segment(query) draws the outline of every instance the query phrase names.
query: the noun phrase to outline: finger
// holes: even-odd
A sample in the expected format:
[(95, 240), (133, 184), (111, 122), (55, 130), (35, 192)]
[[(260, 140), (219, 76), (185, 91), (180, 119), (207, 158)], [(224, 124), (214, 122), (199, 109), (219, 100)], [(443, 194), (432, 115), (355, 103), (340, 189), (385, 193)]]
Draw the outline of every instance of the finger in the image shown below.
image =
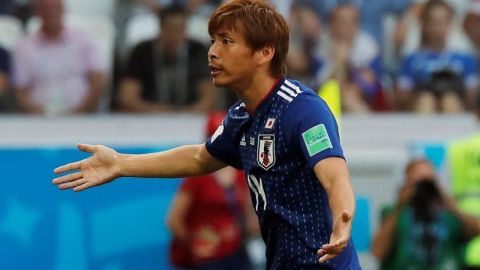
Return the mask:
[(54, 173), (57, 174), (58, 174), (74, 170), (79, 170), (81, 166), (82, 161), (79, 161), (71, 163), (55, 168), (57, 169), (54, 169)]
[(326, 244), (324, 245), (320, 248), (327, 251), (327, 252), (334, 249), (335, 247), (335, 245), (333, 244)]
[(91, 153), (95, 152), (98, 148), (98, 147), (94, 145), (86, 144), (79, 143), (78, 145), (77, 143), (77, 148), (82, 151), (85, 152)]
[(326, 254), (320, 258), (319, 261), (321, 263), (323, 263), (336, 257), (339, 254)]
[(340, 247), (334, 247), (332, 248), (326, 249), (322, 248), (322, 253), (317, 255), (322, 256), (326, 254), (332, 254), (339, 253), (341, 251)]
[(59, 188), (63, 190), (73, 188), (81, 185), (85, 183), (87, 180), (83, 178), (82, 178), (75, 181), (70, 182), (59, 185)]
[(82, 173), (80, 172), (76, 172), (78, 173), (73, 173), (60, 177), (53, 179), (52, 183), (55, 184), (60, 184), (69, 182), (74, 181), (78, 179), (82, 178)]
[(322, 247), (320, 248), (327, 250), (335, 249), (335, 248), (339, 246), (340, 245), (336, 242), (334, 243), (330, 243), (322, 245)]
[(337, 252), (334, 250), (326, 250), (321, 248), (317, 251), (317, 255), (321, 257), (322, 256), (326, 255), (327, 254), (332, 254)]
[(88, 182), (86, 182), (83, 184), (74, 188), (73, 190), (76, 192), (79, 192), (89, 188), (95, 185), (93, 184), (92, 183), (87, 181)]
[(341, 241), (336, 241), (335, 243), (331, 243), (323, 245), (320, 250), (322, 251), (322, 255), (329, 253), (338, 253), (344, 250), (348, 243), (348, 241), (343, 240)]

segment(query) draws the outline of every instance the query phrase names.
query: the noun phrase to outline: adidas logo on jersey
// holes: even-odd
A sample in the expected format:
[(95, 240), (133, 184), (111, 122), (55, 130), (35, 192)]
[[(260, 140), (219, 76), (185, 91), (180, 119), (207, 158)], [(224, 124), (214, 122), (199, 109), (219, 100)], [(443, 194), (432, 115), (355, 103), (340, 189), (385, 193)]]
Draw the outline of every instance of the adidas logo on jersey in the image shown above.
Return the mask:
[(241, 139), (240, 144), (242, 146), (246, 146), (246, 141), (245, 134), (243, 134)]
[(298, 94), (302, 93), (302, 92), (299, 87), (295, 85), (289, 81), (288, 80), (284, 80), (284, 83), (279, 87), (281, 88), (277, 91), (277, 95), (281, 96), (281, 97), (289, 102), (291, 102)]

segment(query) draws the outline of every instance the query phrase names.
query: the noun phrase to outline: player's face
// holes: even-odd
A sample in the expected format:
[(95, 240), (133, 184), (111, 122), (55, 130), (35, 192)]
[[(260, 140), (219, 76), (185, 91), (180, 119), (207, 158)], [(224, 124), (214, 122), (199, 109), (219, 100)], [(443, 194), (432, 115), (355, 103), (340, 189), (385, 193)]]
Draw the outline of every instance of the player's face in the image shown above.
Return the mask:
[(251, 79), (257, 68), (255, 53), (247, 44), (241, 32), (232, 30), (220, 30), (212, 37), (211, 44), (208, 54), (210, 72), (214, 85), (218, 87), (230, 87), (237, 90), (242, 89), (242, 85), (245, 85)]

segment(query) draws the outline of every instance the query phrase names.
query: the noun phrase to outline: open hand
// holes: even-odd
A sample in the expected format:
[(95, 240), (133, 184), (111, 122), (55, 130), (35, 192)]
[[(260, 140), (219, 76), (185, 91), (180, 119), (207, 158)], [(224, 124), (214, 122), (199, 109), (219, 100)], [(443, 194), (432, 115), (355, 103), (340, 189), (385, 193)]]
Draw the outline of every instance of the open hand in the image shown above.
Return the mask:
[(352, 223), (352, 215), (348, 211), (344, 211), (341, 216), (334, 220), (332, 233), (330, 237), (330, 241), (328, 244), (324, 244), (317, 252), (318, 256), (320, 256), (319, 262), (323, 263), (338, 256), (346, 247), (350, 238), (351, 229)]
[(92, 153), (92, 156), (83, 160), (67, 164), (59, 167), (54, 170), (54, 173), (58, 174), (66, 172), (69, 172), (69, 174), (56, 178), (51, 182), (61, 189), (69, 189), (73, 188), (74, 191), (81, 191), (85, 189), (107, 183), (120, 176), (120, 171), (117, 159), (119, 155), (117, 152), (110, 148), (100, 145), (77, 144), (77, 147), (82, 151)]

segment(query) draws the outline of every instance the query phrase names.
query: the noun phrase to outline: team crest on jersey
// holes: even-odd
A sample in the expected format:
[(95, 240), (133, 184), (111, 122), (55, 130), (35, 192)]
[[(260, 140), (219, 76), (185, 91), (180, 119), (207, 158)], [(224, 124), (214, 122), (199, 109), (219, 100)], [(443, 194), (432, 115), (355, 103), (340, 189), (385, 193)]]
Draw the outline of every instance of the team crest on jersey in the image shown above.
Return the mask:
[(258, 138), (257, 155), (257, 161), (260, 166), (266, 170), (270, 169), (275, 163), (275, 138), (273, 134), (259, 134)]

